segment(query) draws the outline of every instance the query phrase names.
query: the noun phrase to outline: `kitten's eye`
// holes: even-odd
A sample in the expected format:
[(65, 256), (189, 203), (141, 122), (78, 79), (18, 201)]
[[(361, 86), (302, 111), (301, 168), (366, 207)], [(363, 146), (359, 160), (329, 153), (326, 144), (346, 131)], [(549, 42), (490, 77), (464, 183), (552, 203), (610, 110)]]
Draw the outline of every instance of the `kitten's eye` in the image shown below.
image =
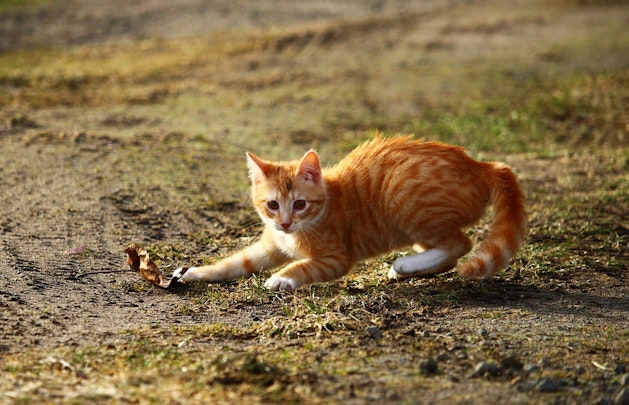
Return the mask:
[(298, 211), (300, 211), (306, 208), (306, 204), (307, 205), (305, 200), (296, 200), (293, 204), (293, 208)]
[(271, 201), (267, 201), (267, 206), (270, 210), (275, 211), (279, 209), (280, 207), (278, 202), (274, 200), (269, 200)]

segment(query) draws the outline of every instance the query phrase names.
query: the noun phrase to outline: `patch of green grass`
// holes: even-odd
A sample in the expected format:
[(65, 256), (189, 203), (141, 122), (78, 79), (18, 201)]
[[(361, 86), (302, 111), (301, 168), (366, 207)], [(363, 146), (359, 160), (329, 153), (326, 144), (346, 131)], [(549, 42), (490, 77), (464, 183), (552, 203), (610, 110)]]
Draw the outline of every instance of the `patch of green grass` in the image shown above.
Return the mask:
[(44, 4), (48, 2), (48, 0), (0, 0), (0, 12), (16, 8), (17, 7), (21, 7), (35, 5), (39, 5)]
[(627, 72), (594, 74), (575, 74), (545, 81), (533, 77), (519, 84), (517, 88), (509, 87), (486, 99), (474, 102), (457, 111), (427, 110), (420, 119), (409, 124), (404, 131), (438, 138), (446, 142), (464, 145), (475, 151), (486, 151), (506, 153), (520, 153), (533, 152), (541, 156), (551, 155), (567, 148), (578, 148), (623, 147), (626, 143), (628, 115), (623, 106), (629, 90)]

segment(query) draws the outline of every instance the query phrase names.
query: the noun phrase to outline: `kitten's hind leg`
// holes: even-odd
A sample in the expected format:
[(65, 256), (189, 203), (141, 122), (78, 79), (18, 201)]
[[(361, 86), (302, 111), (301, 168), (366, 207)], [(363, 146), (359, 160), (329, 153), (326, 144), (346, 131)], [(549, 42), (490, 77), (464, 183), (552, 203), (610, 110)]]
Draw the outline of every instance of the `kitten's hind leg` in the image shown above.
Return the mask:
[(450, 234), (448, 239), (431, 245), (423, 244), (418, 244), (423, 248), (428, 248), (421, 253), (409, 256), (398, 258), (394, 263), (388, 274), (389, 279), (396, 279), (414, 277), (424, 277), (439, 274), (448, 271), (456, 266), (459, 258), (471, 250), (472, 243), (468, 237), (459, 230)]
[(432, 248), (421, 253), (396, 259), (388, 275), (389, 279), (395, 279), (413, 277), (423, 277), (442, 273), (451, 269), (457, 265), (458, 257), (453, 257), (450, 252), (437, 248)]

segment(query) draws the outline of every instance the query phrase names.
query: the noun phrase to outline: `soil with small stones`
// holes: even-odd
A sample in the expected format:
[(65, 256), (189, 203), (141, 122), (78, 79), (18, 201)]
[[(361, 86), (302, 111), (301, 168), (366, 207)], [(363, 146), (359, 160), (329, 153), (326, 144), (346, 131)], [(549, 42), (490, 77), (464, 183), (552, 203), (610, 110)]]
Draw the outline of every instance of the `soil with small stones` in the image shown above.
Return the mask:
[[(156, 150), (160, 159), (171, 159), (163, 137), (119, 137), (85, 133), (68, 125), (68, 131), (51, 131), (27, 115), (9, 115), (0, 128), (0, 356), (63, 346), (78, 346), (111, 340), (119, 331), (150, 325), (179, 325), (224, 322), (245, 327), (266, 318), (283, 314), (282, 308), (273, 304), (238, 307), (224, 313), (214, 310), (189, 314), (174, 311), (186, 297), (182, 294), (141, 287), (140, 277), (127, 267), (124, 250), (128, 243), (139, 241), (157, 244), (171, 240), (183, 246), (184, 262), (197, 254), (210, 256), (218, 243), (235, 248), (242, 245), (256, 220), (247, 206), (246, 193), (230, 196), (201, 209), (155, 184), (148, 186), (137, 179), (138, 167), (133, 154)], [(114, 43), (155, 37), (174, 38), (255, 27), (295, 27), (305, 23), (357, 20), (383, 14), (422, 13), (449, 2), (360, 1), (354, 2), (258, 2), (224, 1), (208, 3), (195, 1), (173, 2), (155, 0), (127, 3), (116, 0), (107, 2), (60, 1), (0, 13), (0, 52), (20, 48)], [(456, 330), (459, 319), (471, 320), (488, 310), (513, 314), (522, 309), (534, 313), (534, 319), (511, 317), (509, 331), (526, 331), (526, 335), (568, 338), (576, 326), (586, 326), (593, 330), (604, 330), (609, 325), (629, 327), (629, 290), (626, 271), (607, 271), (605, 266), (592, 263), (592, 273), (562, 277), (560, 273), (536, 283), (516, 277), (488, 282), (481, 287), (455, 292), (453, 308), (438, 307), (439, 319), (427, 320), (420, 328), (443, 334)], [(601, 386), (590, 389), (602, 394), (601, 401), (612, 401), (623, 393), (615, 382), (619, 375), (629, 371), (629, 359), (618, 357), (601, 367)], [(469, 369), (467, 377), (490, 379), (511, 369), (533, 374), (540, 365), (522, 364), (517, 348), (513, 357), (505, 357), (500, 365), (484, 361)], [(523, 158), (516, 163), (526, 187), (544, 189), (544, 180), (557, 181), (547, 170), (548, 162)], [(538, 379), (511, 383), (518, 392), (557, 392), (579, 383), (566, 379)], [(121, 126), (155, 128), (151, 121), (125, 121), (100, 121), (105, 133)], [(453, 359), (446, 355), (418, 365), (423, 373), (430, 374)], [(494, 341), (508, 337), (495, 328), (488, 336), (485, 323), (478, 320), (478, 335)], [(554, 162), (560, 170), (579, 176), (573, 160)], [(586, 358), (565, 374), (578, 374), (578, 367), (595, 367)], [(183, 183), (181, 192), (199, 195), (207, 191), (201, 187), (190, 189)], [(382, 338), (383, 330), (376, 328), (365, 331), (374, 341)], [(211, 245), (200, 241), (197, 232), (214, 241)], [(432, 284), (426, 286), (428, 293), (440, 291)], [(82, 115), (79, 107), (73, 114)], [(458, 286), (457, 281), (443, 280)]]

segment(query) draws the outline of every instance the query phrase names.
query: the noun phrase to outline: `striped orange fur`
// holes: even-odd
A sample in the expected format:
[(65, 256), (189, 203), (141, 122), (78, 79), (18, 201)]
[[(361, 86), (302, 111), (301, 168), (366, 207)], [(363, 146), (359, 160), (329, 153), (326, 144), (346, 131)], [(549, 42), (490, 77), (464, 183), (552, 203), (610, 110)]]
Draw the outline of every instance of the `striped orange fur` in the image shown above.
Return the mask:
[(313, 151), (307, 152), (301, 161), (269, 162), (247, 153), (252, 188), (251, 192), (253, 203), (265, 226), (260, 241), (216, 264), (175, 271), (174, 275), (183, 281), (192, 280), (219, 281), (233, 279), (259, 271), (284, 266), (265, 282), (267, 288), (293, 290), (303, 285), (337, 279), (348, 273), (357, 262), (395, 250), (415, 245), (422, 252), (396, 259), (389, 273), (390, 279), (438, 274), (456, 267), (459, 259), (472, 249), (472, 242), (461, 230), (479, 221), (489, 203), (493, 202), (494, 218), (488, 235), (471, 258), (459, 266), (458, 272), (461, 276), (473, 278), (488, 277), (508, 264), (524, 241), (527, 223), (523, 195), (511, 168), (501, 163), (479, 162), (468, 156), (461, 147), (414, 139), (410, 136), (386, 138), (376, 133), (375, 138), (358, 147), (333, 168), (321, 169), (318, 155)]

